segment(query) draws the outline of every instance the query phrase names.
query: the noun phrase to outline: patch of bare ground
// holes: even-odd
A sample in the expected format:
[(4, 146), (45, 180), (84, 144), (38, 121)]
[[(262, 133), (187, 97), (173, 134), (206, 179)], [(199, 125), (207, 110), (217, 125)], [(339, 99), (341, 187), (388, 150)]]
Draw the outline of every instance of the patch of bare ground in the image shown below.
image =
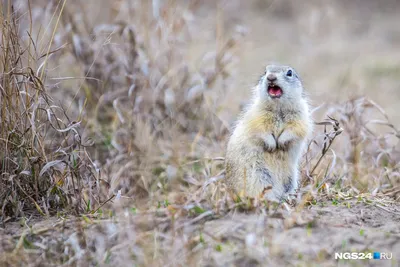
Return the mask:
[[(249, 264), (271, 266), (368, 266), (376, 266), (372, 260), (346, 261), (339, 261), (334, 259), (335, 252), (371, 252), (376, 251), (393, 253), (393, 261), (379, 262), (379, 266), (397, 266), (400, 253), (400, 218), (399, 207), (394, 205), (384, 210), (375, 206), (351, 201), (348, 207), (344, 205), (333, 205), (329, 203), (319, 203), (324, 207), (316, 206), (311, 207), (297, 214), (304, 219), (297, 218), (292, 225), (288, 224), (289, 219), (283, 225), (280, 219), (259, 215), (237, 214), (218, 220), (207, 222), (204, 229), (215, 240), (224, 240), (221, 250), (221, 254), (217, 254), (214, 264), (222, 266), (228, 264), (235, 263), (243, 266)], [(307, 217), (313, 220), (303, 220)]]
[[(46, 259), (48, 266), (62, 264), (73, 264), (88, 266), (104, 265), (108, 262), (117, 263), (121, 266), (142, 265), (162, 265), (169, 262), (171, 266), (184, 266), (188, 264), (199, 266), (398, 266), (400, 254), (400, 207), (388, 199), (383, 199), (380, 204), (359, 198), (341, 202), (323, 201), (298, 211), (294, 208), (266, 206), (253, 210), (233, 210), (225, 215), (216, 211), (201, 211), (195, 216), (185, 213), (183, 208), (172, 205), (167, 208), (158, 208), (153, 211), (134, 211), (117, 213), (108, 219), (101, 219), (93, 217), (38, 220), (9, 224), (1, 232), (2, 263), (16, 263), (14, 256), (20, 260), (25, 258), (31, 266), (43, 266), (42, 260)], [(372, 253), (376, 251), (393, 253), (393, 260), (334, 260), (335, 252), (357, 252)], [(30, 253), (21, 253), (27, 249)]]

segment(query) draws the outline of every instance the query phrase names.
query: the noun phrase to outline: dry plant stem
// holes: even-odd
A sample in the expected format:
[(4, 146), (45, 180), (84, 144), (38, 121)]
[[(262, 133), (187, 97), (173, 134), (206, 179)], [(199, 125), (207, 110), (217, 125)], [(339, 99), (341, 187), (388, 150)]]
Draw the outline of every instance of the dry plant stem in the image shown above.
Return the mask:
[(46, 214), (42, 211), (40, 207), (37, 203), (30, 195), (25, 192), (25, 191), (21, 186), (19, 182), (20, 181), (16, 181), (16, 183), (20, 189), (26, 196), (27, 197), (31, 200), (33, 204), (34, 203), (35, 206), (38, 211), (42, 216), (46, 216)]
[(39, 76), (42, 81), (44, 77), (43, 77), (46, 67), (47, 63), (50, 53), (51, 45), (54, 39), (57, 28), (61, 17), (67, 0), (64, 0), (56, 22), (56, 24), (53, 30), (51, 38), (49, 42), (48, 49), (47, 47), (46, 57), (42, 66), (42, 70), (40, 76)]
[(116, 195), (112, 195), (111, 197), (104, 202), (95, 210), (90, 213), (93, 214), (94, 214), (106, 204), (112, 200), (115, 196)]
[[(314, 166), (311, 171), (310, 174), (311, 178), (313, 176), (314, 172), (319, 165), (326, 154), (329, 150), (334, 141), (337, 136), (341, 134), (343, 130), (340, 128), (339, 123), (338, 121), (332, 118), (328, 118), (330, 119), (329, 121), (314, 123), (317, 125), (324, 125), (325, 127), (324, 131), (325, 135), (325, 140), (329, 141), (328, 142), (328, 145), (326, 141), (325, 141), (319, 158)], [(332, 125), (333, 127), (333, 137), (330, 137), (330, 134), (326, 134), (326, 125)]]
[(58, 226), (66, 224), (65, 223), (65, 219), (60, 220), (62, 221), (56, 223), (53, 225), (49, 227), (44, 227), (37, 230), (32, 231), (32, 229), (28, 229), (24, 230), (21, 234), (14, 235), (13, 238), (16, 238), (27, 237), (25, 236), (29, 234), (34, 235), (40, 235), (45, 233), (49, 231), (51, 231), (57, 228)]

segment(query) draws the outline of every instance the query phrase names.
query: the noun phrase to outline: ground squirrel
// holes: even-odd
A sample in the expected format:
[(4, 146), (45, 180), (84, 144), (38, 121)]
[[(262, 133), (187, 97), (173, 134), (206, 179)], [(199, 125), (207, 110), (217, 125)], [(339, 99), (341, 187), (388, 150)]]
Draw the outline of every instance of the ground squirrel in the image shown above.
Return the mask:
[[(284, 199), (288, 193), (292, 193), (298, 186), (299, 174), (299, 161), (306, 146), (306, 140), (312, 129), (308, 103), (304, 93), (302, 84), (297, 73), (290, 66), (268, 65), (264, 74), (255, 88), (253, 100), (238, 121), (228, 143), (225, 161), (226, 167), (226, 183), (231, 190), (240, 195), (245, 195), (251, 197), (265, 197), (271, 200), (280, 201)], [(272, 190), (266, 190), (272, 187)]]

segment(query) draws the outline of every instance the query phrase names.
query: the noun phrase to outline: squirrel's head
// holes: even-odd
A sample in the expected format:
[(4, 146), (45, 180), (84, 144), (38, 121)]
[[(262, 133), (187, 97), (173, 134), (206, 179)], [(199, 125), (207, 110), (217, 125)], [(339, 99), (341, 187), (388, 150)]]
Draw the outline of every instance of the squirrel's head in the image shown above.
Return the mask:
[(291, 66), (273, 65), (268, 65), (265, 70), (265, 74), (261, 78), (257, 87), (257, 92), (261, 98), (261, 99), (266, 100), (274, 101), (295, 100), (302, 97), (303, 91), (303, 87), (299, 77), (295, 70)]

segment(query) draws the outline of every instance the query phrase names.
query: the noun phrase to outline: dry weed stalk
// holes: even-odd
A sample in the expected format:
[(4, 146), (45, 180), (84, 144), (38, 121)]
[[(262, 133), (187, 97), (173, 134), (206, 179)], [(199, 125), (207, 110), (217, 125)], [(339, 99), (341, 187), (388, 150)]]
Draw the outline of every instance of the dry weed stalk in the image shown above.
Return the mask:
[[(322, 160), (326, 155), (334, 141), (337, 136), (341, 134), (343, 130), (340, 126), (338, 121), (335, 119), (328, 116), (328, 117), (329, 118), (322, 122), (317, 122), (314, 124), (319, 125), (323, 125), (324, 127), (324, 135), (322, 147), (320, 156), (315, 164), (311, 169), (311, 171), (307, 174), (311, 179), (313, 176), (315, 171), (321, 162)], [(332, 126), (332, 130), (328, 133), (327, 132), (327, 127), (325, 126), (330, 126), (328, 125)], [(310, 146), (313, 141), (312, 141), (309, 146), (310, 150)], [(306, 161), (308, 161), (307, 158)]]
[[(349, 189), (353, 190), (356, 194), (360, 193), (371, 192), (375, 194), (379, 192), (386, 192), (390, 195), (397, 195), (391, 193), (393, 188), (399, 184), (399, 167), (400, 152), (398, 148), (399, 140), (399, 131), (389, 120), (383, 109), (374, 102), (364, 97), (359, 97), (340, 104), (332, 105), (328, 110), (326, 115), (330, 119), (316, 125), (325, 125), (324, 135), (317, 135), (310, 143), (306, 154), (305, 163), (306, 177), (313, 178), (314, 186), (317, 190), (325, 185), (329, 187), (333, 185), (339, 190), (345, 191)], [(332, 143), (338, 135), (343, 132), (339, 142)], [(332, 125), (332, 131), (326, 132), (326, 126)], [(321, 150), (318, 157), (317, 149)], [(308, 182), (303, 181), (303, 187)]]
[[(334, 107), (327, 113), (335, 114), (343, 127), (346, 134), (346, 139), (345, 144), (349, 144), (351, 149), (344, 149), (344, 159), (349, 167), (352, 186), (361, 191), (381, 191), (386, 188), (396, 186), (399, 182), (399, 167), (400, 153), (399, 146), (400, 138), (399, 131), (389, 120), (387, 115), (382, 108), (373, 101), (365, 97), (348, 100), (344, 105)], [(344, 145), (341, 149), (345, 148)]]

